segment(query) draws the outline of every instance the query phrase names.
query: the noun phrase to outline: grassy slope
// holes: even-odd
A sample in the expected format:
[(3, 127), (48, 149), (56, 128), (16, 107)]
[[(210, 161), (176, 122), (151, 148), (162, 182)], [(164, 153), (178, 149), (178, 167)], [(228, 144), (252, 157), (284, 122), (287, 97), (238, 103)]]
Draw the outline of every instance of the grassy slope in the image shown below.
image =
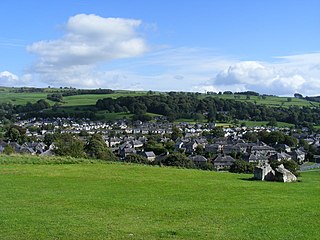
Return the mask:
[[(141, 92), (123, 91), (119, 90), (112, 94), (93, 94), (70, 96), (63, 98), (64, 102), (60, 104), (62, 104), (63, 108), (60, 108), (59, 111), (66, 112), (76, 112), (87, 111), (87, 109), (96, 104), (96, 100), (108, 97), (117, 98), (123, 96), (137, 96), (146, 95), (148, 92)], [(231, 99), (239, 101), (255, 103), (259, 105), (263, 105), (275, 107), (304, 106), (312, 107), (319, 106), (319, 103), (311, 102), (301, 99), (291, 98), (291, 102), (287, 102), (287, 97), (279, 97), (267, 96), (266, 99), (260, 99), (256, 96), (250, 96), (250, 100), (247, 100), (245, 95), (238, 95), (239, 99), (235, 99), (233, 95), (209, 95), (209, 97), (216, 97), (224, 99)], [(10, 102), (14, 104), (20, 104), (25, 105), (28, 101), (33, 103), (40, 99), (46, 99), (47, 95), (49, 91), (53, 91), (55, 89), (48, 89), (48, 92), (40, 93), (17, 93), (9, 92), (9, 88), (4, 88), (3, 91), (0, 91), (0, 103), (5, 102)], [(113, 120), (122, 119), (123, 117), (130, 118), (131, 114), (115, 113), (107, 114), (103, 111), (97, 114), (102, 117), (106, 120)], [(179, 121), (190, 122), (194, 122), (194, 119), (179, 119)], [(203, 94), (198, 97), (203, 98), (208, 97), (208, 95)], [(54, 102), (47, 100), (52, 106)], [(257, 123), (257, 125), (264, 125), (264, 123)], [(248, 122), (248, 126), (252, 126), (250, 122)]]
[(172, 238), (177, 239), (317, 239), (319, 231), (317, 223), (320, 217), (320, 172), (307, 172), (302, 174), (302, 182), (290, 184), (263, 182), (244, 180), (251, 176), (226, 173), (209, 172), (197, 170), (188, 170), (131, 165), (114, 164), (32, 165), (7, 164), (0, 166), (0, 230), (0, 239), (168, 239)]
[[(319, 103), (311, 103), (307, 100), (292, 98), (291, 102), (287, 102), (287, 97), (277, 97), (267, 96), (266, 99), (260, 99), (256, 96), (250, 96), (250, 100), (247, 100), (245, 95), (238, 95), (241, 99), (235, 99), (233, 95), (207, 95), (203, 94), (198, 97), (203, 98), (208, 96), (217, 97), (225, 99), (234, 99), (238, 101), (252, 102), (254, 103), (271, 106), (282, 106), (286, 107), (291, 106), (319, 106)], [(64, 101), (63, 106), (79, 106), (94, 105), (98, 99), (109, 97), (116, 98), (122, 96), (138, 96), (147, 94), (147, 92), (141, 92), (123, 91), (119, 90), (112, 94), (94, 94), (80, 95), (64, 97)], [(29, 101), (33, 103), (40, 99), (46, 99), (48, 92), (40, 93), (17, 93), (9, 92), (9, 88), (4, 88), (0, 92), (0, 103), (5, 102), (11, 102), (14, 104), (25, 104)]]

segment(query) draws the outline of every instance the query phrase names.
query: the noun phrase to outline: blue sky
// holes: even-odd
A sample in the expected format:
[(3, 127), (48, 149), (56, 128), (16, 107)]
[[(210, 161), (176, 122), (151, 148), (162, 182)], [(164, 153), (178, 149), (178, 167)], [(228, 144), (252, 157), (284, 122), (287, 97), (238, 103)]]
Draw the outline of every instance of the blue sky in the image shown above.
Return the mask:
[(135, 1), (121, 0), (98, 1), (92, 0), (45, 1), (29, 0), (22, 1), (12, 0), (3, 0), (0, 4), (0, 26), (1, 30), (0, 43), (0, 85), (9, 86), (72, 86), (82, 88), (92, 88), (101, 87), (119, 89), (201, 91), (217, 91), (230, 90), (234, 91), (253, 90), (268, 94), (289, 95), (298, 92), (308, 95), (320, 95), (320, 0), (189, 0), (160, 1), (139, 0)]

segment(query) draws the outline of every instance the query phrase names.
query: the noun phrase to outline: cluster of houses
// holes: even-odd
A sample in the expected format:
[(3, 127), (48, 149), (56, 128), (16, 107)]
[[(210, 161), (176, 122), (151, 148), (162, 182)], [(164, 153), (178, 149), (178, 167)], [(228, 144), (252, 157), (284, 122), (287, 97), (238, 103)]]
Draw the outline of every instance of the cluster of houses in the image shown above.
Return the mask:
[[(77, 121), (73, 119), (61, 119), (36, 121), (36, 119), (31, 119), (27, 121), (21, 121), (16, 124), (27, 129), (27, 135), (33, 137), (36, 141), (20, 145), (14, 142), (0, 142), (0, 153), (4, 150), (5, 146), (9, 144), (18, 153), (49, 155), (53, 154), (54, 145), (47, 146), (43, 143), (44, 135), (53, 133), (57, 131), (78, 134), (85, 132), (89, 134), (99, 132), (104, 136), (107, 146), (122, 159), (131, 154), (139, 154), (145, 157), (150, 161), (154, 161), (166, 154), (158, 156), (152, 151), (144, 151), (144, 148), (148, 142), (148, 138), (153, 135), (160, 136), (159, 142), (165, 143), (172, 140), (170, 136), (172, 132), (172, 123), (164, 122), (151, 122), (143, 123), (139, 121), (131, 124), (125, 121), (117, 121), (113, 123), (90, 122), (85, 120)], [(183, 133), (183, 137), (176, 139), (174, 147), (176, 152), (184, 152), (196, 165), (200, 166), (211, 162), (217, 170), (228, 169), (235, 161), (235, 156), (242, 158), (248, 162), (257, 163), (262, 165), (270, 160), (275, 160), (292, 159), (299, 163), (303, 163), (306, 158), (306, 154), (303, 148), (293, 149), (284, 144), (274, 144), (270, 146), (262, 142), (247, 142), (241, 137), (248, 131), (273, 131), (277, 130), (286, 131), (290, 129), (284, 129), (261, 127), (250, 128), (244, 127), (228, 128), (224, 128), (224, 137), (217, 138), (201, 133), (210, 131), (216, 126), (213, 124), (195, 124), (181, 123), (176, 125)], [(320, 147), (320, 135), (295, 134), (295, 138), (304, 139), (310, 144)], [(84, 141), (87, 139), (82, 137)]]

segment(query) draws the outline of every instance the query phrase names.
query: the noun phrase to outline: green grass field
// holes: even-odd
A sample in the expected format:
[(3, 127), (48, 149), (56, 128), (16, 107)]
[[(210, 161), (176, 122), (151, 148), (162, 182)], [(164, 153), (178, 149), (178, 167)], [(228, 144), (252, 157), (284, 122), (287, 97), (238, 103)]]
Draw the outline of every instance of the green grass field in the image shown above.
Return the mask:
[[(0, 156), (0, 167), (0, 239), (198, 239), (319, 239), (320, 202), (320, 171), (302, 172), (301, 182), (293, 183), (281, 183), (249, 181), (250, 175), (213, 172), (205, 171), (155, 167), (115, 163), (47, 164), (55, 158), (42, 161), (35, 157), (14, 157)], [(34, 164), (20, 164), (26, 162)]]
[[(68, 106), (66, 107), (75, 106), (80, 106), (95, 105), (98, 99), (109, 98), (107, 97), (117, 98), (123, 96), (139, 96), (147, 94), (147, 92), (139, 92), (121, 91), (117, 91), (112, 94), (90, 94), (70, 96), (63, 97), (63, 103), (60, 104), (63, 106)], [(34, 103), (39, 100), (47, 98), (48, 92), (36, 93), (19, 93), (11, 92), (7, 91), (0, 91), (0, 103), (9, 102), (16, 105), (24, 105), (28, 102)], [(50, 104), (54, 104), (54, 102), (47, 100)]]
[[(240, 123), (245, 123), (245, 126), (249, 127), (262, 126), (266, 126), (268, 123), (268, 121), (240, 121)], [(277, 122), (277, 127), (294, 127), (294, 124), (287, 123), (283, 122)]]
[[(198, 98), (204, 98), (209, 96), (214, 97), (225, 99), (231, 99), (239, 101), (250, 102), (255, 103), (260, 105), (264, 105), (277, 107), (302, 106), (307, 106), (311, 107), (316, 106), (320, 106), (320, 104), (314, 102), (312, 103), (306, 100), (302, 99), (291, 98), (291, 101), (288, 101), (286, 97), (268, 96), (264, 99), (260, 98), (257, 96), (251, 96), (248, 100), (246, 95), (230, 95), (226, 94), (218, 95), (211, 95), (201, 94)], [(63, 106), (79, 106), (94, 105), (98, 99), (109, 97), (116, 98), (122, 96), (138, 96), (145, 95), (149, 92), (145, 91), (136, 91), (116, 90), (114, 94), (92, 94), (80, 95), (64, 97), (63, 99), (64, 101)], [(40, 99), (46, 99), (48, 93), (59, 90), (60, 91), (68, 91), (63, 89), (46, 89), (46, 91), (41, 93), (15, 93), (10, 91), (13, 89), (7, 88), (0, 88), (0, 103), (5, 102), (10, 102), (14, 104), (26, 104), (28, 101), (33, 103)], [(48, 101), (52, 104), (54, 102)]]

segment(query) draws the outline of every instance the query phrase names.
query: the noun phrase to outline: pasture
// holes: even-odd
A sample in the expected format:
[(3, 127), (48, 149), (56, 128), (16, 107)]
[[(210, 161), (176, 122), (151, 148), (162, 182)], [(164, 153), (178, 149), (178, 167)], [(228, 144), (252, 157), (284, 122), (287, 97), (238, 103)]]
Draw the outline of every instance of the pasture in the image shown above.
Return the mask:
[(250, 181), (251, 175), (193, 170), (115, 163), (104, 163), (84, 160), (77, 164), (70, 159), (63, 164), (63, 159), (57, 160), (53, 158), (43, 159), (36, 157), (14, 157), (0, 156), (0, 164), (0, 230), (0, 239), (318, 239), (319, 235), (318, 222), (320, 218), (320, 171), (303, 172), (299, 183), (283, 183)]

